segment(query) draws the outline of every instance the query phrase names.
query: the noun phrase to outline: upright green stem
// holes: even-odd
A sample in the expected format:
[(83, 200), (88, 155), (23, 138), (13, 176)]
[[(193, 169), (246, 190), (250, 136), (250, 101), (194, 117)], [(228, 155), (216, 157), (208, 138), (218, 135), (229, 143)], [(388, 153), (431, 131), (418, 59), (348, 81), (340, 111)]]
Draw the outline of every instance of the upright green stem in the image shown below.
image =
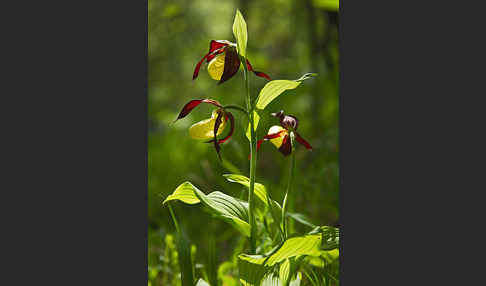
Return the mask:
[(288, 227), (286, 217), (285, 217), (287, 209), (288, 202), (288, 198), (291, 191), (294, 176), (295, 170), (295, 136), (293, 132), (290, 132), (291, 146), (291, 160), (289, 178), (287, 187), (283, 202), (282, 211), (282, 220), (284, 232), (285, 239), (287, 239), (288, 235)]
[(180, 229), (174, 213), (171, 205), (169, 201), (169, 204), (168, 205), (170, 213), (173, 221), (176, 228), (177, 233), (180, 233)]
[(250, 237), (250, 247), (251, 253), (256, 253), (256, 226), (254, 206), (254, 187), (255, 183), (257, 155), (256, 150), (256, 135), (254, 125), (254, 113), (253, 115), (254, 105), (250, 93), (250, 86), (248, 68), (246, 64), (246, 58), (241, 57), (241, 61), (244, 67), (244, 74), (245, 86), (247, 98), (247, 109), (249, 117), (250, 125), (250, 184), (248, 201), (249, 207), (249, 211)]

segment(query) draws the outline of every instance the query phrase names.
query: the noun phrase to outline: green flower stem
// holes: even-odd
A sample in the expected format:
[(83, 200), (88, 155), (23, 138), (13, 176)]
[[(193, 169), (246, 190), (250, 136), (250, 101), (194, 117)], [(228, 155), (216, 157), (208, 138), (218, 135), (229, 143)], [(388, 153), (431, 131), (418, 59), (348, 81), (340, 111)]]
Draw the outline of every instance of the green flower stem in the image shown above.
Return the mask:
[(288, 237), (288, 227), (286, 218), (286, 214), (288, 202), (288, 198), (291, 191), (294, 176), (295, 172), (295, 136), (293, 132), (290, 132), (291, 146), (291, 158), (290, 171), (287, 189), (284, 197), (282, 209), (282, 221), (285, 239)]
[(256, 135), (254, 125), (254, 115), (253, 113), (254, 105), (251, 98), (250, 92), (250, 88), (249, 75), (248, 68), (246, 64), (246, 58), (241, 57), (241, 61), (243, 64), (244, 70), (244, 74), (245, 86), (247, 98), (247, 113), (249, 117), (250, 125), (250, 132), (251, 136), (250, 145), (250, 184), (248, 201), (249, 207), (250, 240), (250, 249), (252, 254), (256, 254), (256, 228), (255, 215), (254, 190), (256, 171), (257, 156), (256, 149)]
[(176, 228), (177, 233), (180, 233), (180, 229), (177, 221), (173, 210), (170, 202), (168, 205), (171, 216), (173, 221)]
[(237, 110), (242, 112), (246, 115), (248, 116), (248, 114), (247, 110), (246, 110), (242, 107), (238, 105), (227, 105), (222, 107), (225, 109), (232, 109)]

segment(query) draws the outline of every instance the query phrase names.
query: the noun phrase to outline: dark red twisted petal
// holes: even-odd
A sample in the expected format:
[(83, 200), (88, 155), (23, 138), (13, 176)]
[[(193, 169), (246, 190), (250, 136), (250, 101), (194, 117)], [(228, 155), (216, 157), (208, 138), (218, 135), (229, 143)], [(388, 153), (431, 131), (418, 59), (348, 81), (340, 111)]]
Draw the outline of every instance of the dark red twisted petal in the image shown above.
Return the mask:
[(220, 149), (219, 142), (217, 139), (217, 133), (222, 122), (223, 112), (218, 112), (218, 115), (216, 119), (213, 132), (214, 132), (214, 138), (213, 140), (216, 151), (220, 160), (222, 160), (220, 153)]
[[(230, 127), (230, 131), (228, 135), (224, 138), (223, 139), (219, 139), (218, 144), (220, 144), (224, 143), (233, 135), (234, 129), (234, 118), (232, 114), (228, 112), (225, 112), (225, 119), (230, 121), (231, 126)], [(214, 139), (212, 139), (208, 141), (205, 143), (210, 143), (214, 142)]]
[(270, 81), (271, 81), (271, 78), (266, 74), (262, 72), (254, 71), (252, 71), (256, 74), (255, 75), (266, 79)]
[(230, 45), (227, 43), (215, 40), (211, 40), (210, 44), (210, 48), (208, 54), (207, 61), (208, 63), (217, 55), (223, 52), (224, 52), (226, 46)]
[(234, 122), (234, 118), (232, 114), (228, 112), (226, 112), (226, 119), (227, 121), (229, 117), (230, 123), (230, 131), (228, 135), (224, 138), (219, 140), (218, 144), (220, 144), (224, 143), (232, 136), (234, 131), (234, 127), (235, 123)]
[(263, 137), (263, 139), (257, 141), (257, 151), (258, 151), (263, 141), (267, 141), (268, 140), (278, 138), (282, 133), (286, 131), (287, 130), (282, 130), (280, 131), (272, 134), (268, 134)]
[[(260, 148), (263, 141), (266, 141), (272, 139), (278, 138), (282, 133), (286, 131), (287, 130), (282, 130), (276, 133), (269, 134), (264, 136), (263, 139), (258, 140), (257, 142), (257, 146), (256, 150), (258, 151)], [(251, 157), (251, 153), (249, 156), (249, 160)]]
[(247, 67), (249, 71), (253, 71), (253, 69), (248, 59), (246, 59), (246, 61)]
[(261, 139), (257, 141), (257, 146), (256, 150), (258, 151), (260, 149), (261, 145), (262, 144), (264, 140), (262, 139)]
[(298, 134), (299, 133), (294, 132), (296, 140), (301, 144), (304, 146), (305, 146), (306, 149), (311, 150), (312, 150), (312, 146)]
[(208, 64), (215, 56), (224, 52), (225, 51), (225, 47), (222, 48), (217, 50), (213, 52), (208, 54), (207, 61)]
[(228, 45), (228, 43), (221, 42), (216, 40), (211, 40), (209, 49), (209, 53), (211, 53), (219, 49)]
[(248, 70), (253, 72), (257, 76), (265, 78), (270, 81), (271, 79), (268, 75), (262, 72), (257, 71), (256, 72), (253, 68), (248, 60), (248, 58), (246, 61)]
[(179, 119), (183, 118), (189, 114), (192, 110), (200, 104), (203, 103), (207, 103), (212, 104), (216, 106), (221, 108), (222, 107), (220, 103), (218, 101), (210, 99), (200, 99), (196, 100), (192, 100), (186, 104), (183, 108), (175, 121), (179, 120)]
[(283, 140), (281, 147), (278, 149), (284, 156), (288, 156), (291, 152), (292, 150), (292, 146), (291, 141), (289, 137), (289, 135), (286, 135)]
[(235, 48), (226, 48), (225, 60), (224, 65), (224, 70), (220, 80), (218, 83), (218, 85), (226, 81), (232, 77), (238, 72), (240, 65), (240, 60), (237, 52)]
[(193, 75), (193, 80), (197, 78), (201, 65), (206, 58), (211, 54), (209, 53), (205, 55), (198, 63), (195, 68)]

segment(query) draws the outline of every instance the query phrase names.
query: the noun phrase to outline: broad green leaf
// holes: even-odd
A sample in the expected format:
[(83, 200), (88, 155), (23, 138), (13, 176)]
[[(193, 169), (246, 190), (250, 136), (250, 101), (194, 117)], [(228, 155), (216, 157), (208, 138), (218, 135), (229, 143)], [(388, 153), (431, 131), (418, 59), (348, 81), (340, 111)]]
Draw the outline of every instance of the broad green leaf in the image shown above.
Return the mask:
[[(228, 181), (238, 183), (248, 188), (249, 190), (250, 184), (250, 179), (247, 177), (242, 175), (234, 174), (225, 174), (223, 175)], [(265, 186), (259, 183), (255, 182), (254, 188), (255, 194), (260, 201), (262, 202), (266, 205), (268, 205), (267, 198), (267, 194)]]
[(197, 282), (196, 286), (210, 286), (206, 281), (201, 278), (197, 281)]
[(323, 238), (321, 248), (324, 250), (331, 250), (339, 247), (339, 234), (340, 236), (339, 228), (335, 228), (330, 226), (319, 226), (321, 227), (317, 227), (308, 234), (310, 234), (321, 233)]
[(256, 107), (261, 110), (262, 110), (272, 101), (282, 93), (286, 90), (294, 89), (300, 85), (300, 82), (289, 80), (273, 80), (268, 82), (260, 92), (259, 96), (257, 100)]
[(268, 275), (262, 280), (261, 286), (282, 286), (282, 283), (278, 276), (276, 276), (272, 273)]
[(309, 221), (309, 220), (305, 215), (298, 213), (291, 213), (289, 212), (285, 215), (288, 216), (300, 223), (308, 226), (314, 228), (317, 226), (315, 225)]
[(291, 264), (290, 259), (285, 259), (283, 263), (280, 265), (279, 272), (279, 277), (281, 281), (283, 286), (287, 286), (289, 279), (290, 281), (291, 271)]
[(179, 200), (187, 204), (196, 204), (200, 202), (194, 191), (194, 186), (189, 182), (185, 182), (176, 188), (176, 190), (164, 200), (163, 204), (164, 204), (168, 201), (175, 200)]
[(179, 200), (185, 203), (191, 204), (195, 204), (200, 202), (209, 209), (211, 213), (233, 225), (237, 229), (246, 236), (250, 237), (250, 226), (248, 223), (248, 207), (247, 203), (218, 191), (213, 192), (207, 195), (201, 191), (189, 182), (185, 182), (178, 187), (177, 187), (173, 194), (169, 195), (163, 203), (173, 200)]
[(320, 257), (324, 259), (328, 264), (330, 264), (339, 259), (339, 250), (337, 247), (336, 249), (330, 250), (325, 250), (321, 251), (321, 253)]
[(302, 277), (302, 273), (300, 272), (298, 272), (295, 279), (294, 279), (290, 282), (289, 286), (300, 286)]
[[(259, 123), (260, 117), (256, 110), (253, 111), (254, 117), (254, 129), (256, 132)], [(251, 125), (249, 121), (246, 133), (246, 136), (250, 142), (251, 138)]]
[(308, 235), (290, 238), (286, 240), (280, 248), (276, 252), (271, 255), (265, 263), (265, 265), (273, 266), (277, 263), (281, 262), (286, 259), (300, 255), (305, 255), (316, 256), (320, 254), (320, 248), (322, 237), (319, 233), (315, 235)]
[(297, 273), (297, 275), (294, 275), (298, 268), (301, 262), (304, 261), (305, 256), (296, 256), (298, 257), (287, 259), (285, 259), (283, 263), (280, 264), (279, 273), (279, 277), (281, 281), (283, 286), (299, 285), (300, 283), (301, 273)]
[(247, 237), (250, 237), (251, 233), (251, 229), (249, 223), (240, 219), (236, 217), (226, 216), (222, 215), (221, 218), (231, 224), (239, 231), (244, 235)]
[(331, 250), (339, 247), (339, 237), (340, 233), (339, 232), (339, 228), (336, 228), (327, 226), (323, 226), (322, 228), (321, 226), (321, 231), (323, 238), (323, 249), (327, 250)]
[(236, 39), (238, 52), (240, 56), (246, 57), (247, 37), (248, 39), (247, 30), (247, 25), (241, 12), (237, 9), (232, 29), (233, 29), (233, 33)]
[(272, 267), (262, 265), (266, 258), (260, 255), (252, 255), (240, 254), (238, 257), (238, 267), (239, 271), (240, 281), (244, 286), (255, 286), (259, 285), (264, 276)]
[(307, 260), (311, 265), (322, 268), (335, 262), (338, 261), (339, 257), (339, 249), (335, 248), (337, 249), (329, 250), (322, 250), (319, 256), (320, 257), (307, 257)]
[(321, 253), (321, 249), (322, 233), (314, 234), (288, 238), (281, 246), (277, 248), (268, 256), (240, 254), (238, 257), (238, 261), (240, 277), (240, 281), (247, 286), (251, 285), (255, 286), (259, 284), (261, 280), (269, 270), (278, 263), (282, 262), (289, 258), (305, 255), (314, 256), (319, 256)]
[(301, 82), (309, 78), (316, 76), (318, 74), (312, 73), (306, 73), (300, 78), (296, 80), (273, 80), (267, 83), (260, 92), (256, 102), (256, 108), (262, 110), (277, 97), (285, 91), (288, 90), (297, 88)]
[[(282, 286), (284, 285), (281, 278), (278, 277), (271, 273), (264, 278), (261, 284), (261, 286)], [(302, 276), (301, 272), (297, 273), (296, 278), (291, 281), (290, 282), (289, 286), (300, 286)]]
[(213, 210), (222, 215), (228, 217), (233, 217), (244, 221), (248, 221), (248, 207), (244, 205), (247, 203), (243, 202), (238, 199), (218, 191), (213, 192), (206, 196), (203, 192), (199, 191), (197, 194), (199, 199)]
[[(282, 210), (280, 204), (269, 197), (267, 198), (268, 194), (266, 190), (265, 186), (259, 183), (255, 183), (255, 194), (258, 199), (256, 206), (258, 216), (260, 214), (264, 215), (266, 210), (268, 207), (268, 201), (272, 202), (271, 203), (271, 209), (270, 209), (272, 217), (275, 221), (274, 220), (275, 227), (281, 227), (282, 220), (281, 218)], [(250, 179), (246, 176), (235, 174), (226, 174), (222, 176), (225, 176), (228, 181), (238, 183), (244, 186), (249, 190), (250, 183)], [(276, 228), (274, 231), (278, 231)]]

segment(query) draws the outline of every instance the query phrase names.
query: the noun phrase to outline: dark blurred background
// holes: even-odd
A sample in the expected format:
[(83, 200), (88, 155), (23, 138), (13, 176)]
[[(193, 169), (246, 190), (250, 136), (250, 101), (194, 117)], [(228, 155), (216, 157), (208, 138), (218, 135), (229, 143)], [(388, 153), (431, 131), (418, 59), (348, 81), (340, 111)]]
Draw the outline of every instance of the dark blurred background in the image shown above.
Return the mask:
[[(240, 9), (248, 25), (248, 56), (254, 68), (267, 73), (274, 79), (296, 79), (306, 72), (317, 72), (319, 76), (306, 81), (295, 90), (286, 91), (266, 108), (259, 125), (258, 138), (262, 137), (278, 120), (270, 116), (271, 112), (282, 110), (299, 118), (299, 132), (314, 148), (311, 153), (301, 146), (296, 150), (297, 167), (294, 187), (296, 212), (305, 214), (315, 225), (338, 225), (339, 213), (338, 155), (339, 89), (339, 62), (337, 2), (328, 0), (314, 1), (310, 0), (226, 1), (192, 0), (149, 0), (148, 90), (149, 100), (148, 114), (149, 134), (148, 176), (149, 266), (158, 264), (163, 253), (165, 234), (175, 232), (167, 207), (162, 207), (162, 201), (181, 183), (188, 180), (206, 193), (217, 190), (246, 200), (247, 194), (239, 185), (225, 181), (221, 174), (236, 173), (249, 176), (249, 148), (245, 133), (248, 124), (242, 114), (235, 111), (236, 127), (233, 137), (222, 146), (223, 163), (219, 161), (212, 145), (190, 139), (187, 129), (195, 122), (210, 117), (212, 106), (201, 105), (185, 118), (171, 125), (185, 103), (192, 99), (213, 98), (223, 103), (246, 106), (242, 71), (220, 86), (208, 76), (205, 62), (197, 79), (193, 81), (192, 74), (197, 63), (208, 51), (210, 39), (235, 41), (231, 30), (236, 8)], [(174, 211), (197, 249), (196, 263), (207, 255), (209, 232), (216, 232), (217, 263), (229, 259), (239, 234), (223, 221), (213, 219), (198, 207), (174, 202)], [(289, 158), (284, 157), (269, 143), (264, 143), (258, 155), (257, 182), (265, 184), (272, 198), (281, 202), (287, 181)], [(252, 74), (250, 79), (252, 97), (256, 97), (267, 81)], [(299, 231), (309, 230), (305, 226), (295, 225)]]

